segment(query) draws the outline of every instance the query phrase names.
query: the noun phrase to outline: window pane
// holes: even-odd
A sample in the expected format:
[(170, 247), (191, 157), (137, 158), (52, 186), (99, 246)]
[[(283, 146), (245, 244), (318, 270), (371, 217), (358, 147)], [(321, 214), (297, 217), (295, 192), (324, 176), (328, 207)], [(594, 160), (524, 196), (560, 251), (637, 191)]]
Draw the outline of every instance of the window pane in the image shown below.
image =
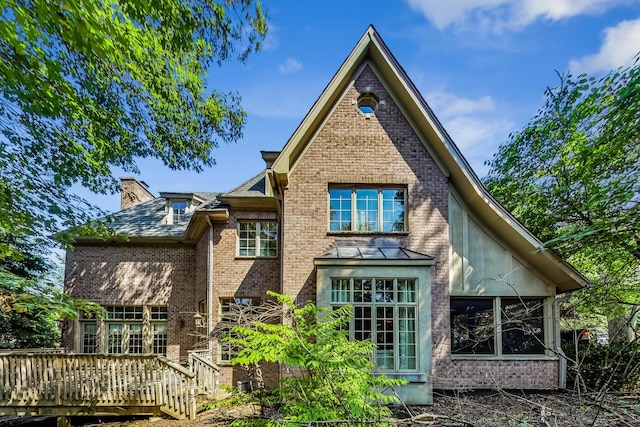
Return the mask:
[(142, 354), (143, 352), (142, 328), (142, 324), (130, 324), (129, 327), (129, 351), (128, 349), (129, 354)]
[(239, 246), (239, 256), (256, 256), (256, 223), (239, 223), (239, 234), (238, 238)]
[(376, 342), (377, 346), (376, 355), (376, 363), (379, 369), (394, 369), (394, 339), (393, 316), (393, 307), (379, 307), (376, 308)]
[(93, 322), (83, 322), (82, 325), (83, 329), (82, 348), (83, 353), (97, 353), (97, 323)]
[(405, 197), (405, 193), (404, 189), (382, 189), (383, 213), (383, 218), (382, 231), (386, 232), (401, 231), (405, 230), (404, 220), (405, 204), (404, 199)]
[(172, 201), (173, 218), (173, 222), (174, 224), (179, 222), (184, 219), (187, 204), (186, 201), (174, 201), (173, 203)]
[(543, 310), (543, 302), (541, 299), (529, 300), (522, 300), (518, 298), (502, 298), (501, 304), (502, 306), (501, 318), (502, 330), (502, 350), (503, 354), (544, 354), (545, 348), (544, 343)]
[(151, 307), (151, 319), (154, 320), (167, 320), (168, 316), (167, 311), (167, 307)]
[(372, 330), (372, 308), (367, 306), (354, 306), (354, 339), (360, 341), (366, 340), (371, 338)]
[(114, 353), (118, 354), (123, 352), (123, 345), (122, 341), (123, 337), (123, 324), (119, 323), (115, 324), (108, 324), (108, 353)]
[(330, 189), (329, 192), (330, 201), (329, 222), (329, 231), (347, 231), (351, 230), (351, 189)]
[(416, 341), (415, 337), (416, 331), (416, 307), (401, 307), (398, 308), (398, 348), (399, 368), (400, 370), (415, 369), (417, 368), (416, 347)]
[(372, 302), (373, 298), (372, 297), (373, 293), (372, 292), (372, 280), (364, 279), (354, 279), (354, 302)]
[(398, 302), (403, 303), (412, 303), (416, 302), (416, 293), (415, 280), (409, 279), (398, 279)]
[(394, 282), (391, 278), (391, 280), (376, 279), (376, 303), (394, 303)]
[(358, 189), (356, 192), (356, 231), (378, 231), (378, 189)]
[(167, 347), (167, 326), (165, 322), (161, 323), (157, 323), (153, 324), (153, 354), (166, 355)]
[(267, 223), (260, 223), (260, 256), (267, 257), (275, 257), (277, 254), (277, 223), (265, 222)]
[(331, 303), (346, 303), (350, 302), (350, 285), (348, 279), (333, 279), (332, 282)]
[(451, 299), (451, 329), (452, 353), (457, 354), (493, 354), (495, 347), (494, 341), (495, 337), (494, 326), (493, 299)]

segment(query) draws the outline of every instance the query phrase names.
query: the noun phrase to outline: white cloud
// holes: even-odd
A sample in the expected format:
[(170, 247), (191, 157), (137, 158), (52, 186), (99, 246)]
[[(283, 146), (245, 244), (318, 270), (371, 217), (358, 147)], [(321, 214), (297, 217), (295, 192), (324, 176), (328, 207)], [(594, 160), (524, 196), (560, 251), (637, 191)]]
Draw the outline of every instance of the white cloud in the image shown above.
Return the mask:
[(487, 95), (477, 99), (462, 98), (456, 95), (439, 90), (425, 94), (425, 96), (429, 103), (435, 110), (440, 117), (444, 118), (479, 112), (491, 112), (495, 111), (495, 105), (492, 97)]
[(576, 60), (571, 60), (569, 64), (570, 70), (574, 73), (593, 73), (612, 70), (624, 66), (631, 65), (635, 56), (640, 48), (640, 19), (635, 20), (623, 21), (614, 27), (610, 27), (604, 30), (604, 40), (598, 53), (592, 55), (588, 55)]
[(303, 68), (303, 64), (299, 61), (293, 58), (289, 57), (288, 57), (285, 62), (284, 64), (279, 65), (279, 69), (280, 73), (284, 74), (288, 74), (297, 71), (301, 70)]
[(419, 11), (440, 30), (453, 26), (460, 28), (478, 28), (492, 32), (499, 32), (503, 30), (519, 30), (539, 19), (556, 21), (582, 14), (590, 14), (599, 13), (618, 4), (629, 3), (630, 0), (456, 0), (443, 1), (439, 0), (407, 0), (410, 6), (415, 10)]
[(496, 152), (499, 144), (506, 140), (509, 133), (513, 130), (514, 124), (510, 119), (498, 112), (493, 98), (488, 95), (473, 99), (459, 96), (440, 89), (425, 94), (425, 98), (450, 135), (478, 176), (483, 176), (488, 172), (488, 168), (483, 164), (492, 154)]

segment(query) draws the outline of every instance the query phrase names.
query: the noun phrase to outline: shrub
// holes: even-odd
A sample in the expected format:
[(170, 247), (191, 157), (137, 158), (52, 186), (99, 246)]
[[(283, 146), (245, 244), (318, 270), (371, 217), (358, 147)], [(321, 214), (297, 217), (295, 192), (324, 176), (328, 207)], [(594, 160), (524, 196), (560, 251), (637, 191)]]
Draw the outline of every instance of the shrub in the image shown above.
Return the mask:
[(238, 356), (232, 360), (233, 364), (249, 366), (262, 362), (274, 362), (283, 365), (287, 370), (277, 389), (279, 411), (284, 421), (296, 423), (314, 421), (334, 421), (341, 420), (353, 425), (363, 424), (368, 421), (388, 419), (392, 414), (384, 404), (397, 402), (396, 397), (385, 395), (382, 391), (406, 381), (390, 379), (383, 375), (372, 376), (373, 367), (372, 356), (375, 346), (371, 341), (349, 341), (345, 328), (351, 316), (350, 307), (345, 306), (335, 310), (328, 308), (318, 308), (311, 303), (299, 308), (295, 307), (292, 297), (275, 294), (269, 294), (278, 300), (280, 313), (284, 315), (284, 321), (277, 323), (252, 322), (233, 328), (233, 337), (227, 337), (228, 341), (241, 347)]
[(632, 391), (640, 389), (640, 341), (622, 343), (614, 343), (607, 345), (592, 343), (578, 345), (576, 357), (576, 346), (572, 343), (563, 346), (563, 350), (569, 360), (568, 379), (568, 386), (585, 391), (598, 391), (602, 390), (621, 391)]

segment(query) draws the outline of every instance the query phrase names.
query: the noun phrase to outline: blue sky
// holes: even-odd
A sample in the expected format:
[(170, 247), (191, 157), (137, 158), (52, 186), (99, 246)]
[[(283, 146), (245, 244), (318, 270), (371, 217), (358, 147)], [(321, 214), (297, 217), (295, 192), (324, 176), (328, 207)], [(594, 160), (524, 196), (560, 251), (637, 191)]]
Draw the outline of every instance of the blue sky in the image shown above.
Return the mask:
[[(308, 1), (263, 0), (269, 19), (269, 32), (261, 52), (250, 57), (246, 64), (229, 62), (209, 70), (209, 86), (220, 91), (239, 91), (248, 116), (243, 139), (234, 144), (221, 146), (212, 153), (217, 165), (201, 173), (171, 171), (158, 161), (140, 160), (141, 179), (147, 182), (155, 194), (161, 191), (227, 191), (259, 172), (264, 166), (259, 150), (280, 150), (369, 25), (373, 24), (399, 62), (414, 82), (479, 176), (484, 176), (488, 170), (484, 165), (510, 133), (522, 129), (543, 103), (545, 88), (559, 83), (555, 71), (600, 74), (617, 67), (631, 64), (634, 56), (640, 49), (640, 0), (486, 0)], [(119, 195), (88, 197), (99, 206), (110, 211), (119, 210)]]

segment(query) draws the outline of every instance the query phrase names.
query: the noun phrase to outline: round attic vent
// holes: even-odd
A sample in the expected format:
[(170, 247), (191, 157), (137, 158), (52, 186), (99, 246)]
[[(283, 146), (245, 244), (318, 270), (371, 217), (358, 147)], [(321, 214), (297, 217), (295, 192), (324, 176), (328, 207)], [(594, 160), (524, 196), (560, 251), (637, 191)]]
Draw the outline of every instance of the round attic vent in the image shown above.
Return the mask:
[(379, 99), (374, 93), (370, 92), (363, 92), (358, 98), (357, 103), (359, 110), (366, 115), (375, 113), (378, 107), (379, 103)]

